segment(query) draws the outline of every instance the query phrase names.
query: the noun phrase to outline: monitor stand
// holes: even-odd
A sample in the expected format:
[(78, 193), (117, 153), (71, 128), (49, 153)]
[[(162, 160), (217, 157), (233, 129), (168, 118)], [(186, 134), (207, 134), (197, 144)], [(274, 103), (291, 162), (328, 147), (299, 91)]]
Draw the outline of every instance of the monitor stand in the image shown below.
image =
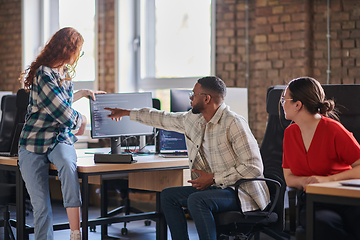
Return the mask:
[(109, 154), (96, 154), (94, 155), (94, 159), (95, 163), (130, 163), (134, 162), (133, 157), (132, 159), (132, 154), (126, 153), (122, 153), (121, 148), (121, 144), (119, 144), (120, 139), (118, 138), (120, 137), (112, 137), (111, 140), (111, 153)]
[[(111, 153), (112, 154), (130, 154), (121, 150), (121, 145), (120, 141), (121, 141), (119, 137), (113, 137), (110, 139)], [(148, 153), (143, 148), (146, 146), (146, 137), (147, 136), (144, 135), (140, 136), (140, 140), (139, 149), (143, 149), (142, 151), (141, 152), (139, 151), (136, 153)]]
[(121, 144), (120, 140), (121, 141), (119, 137), (111, 137), (110, 142), (111, 150), (111, 154), (121, 154), (122, 152), (121, 148)]

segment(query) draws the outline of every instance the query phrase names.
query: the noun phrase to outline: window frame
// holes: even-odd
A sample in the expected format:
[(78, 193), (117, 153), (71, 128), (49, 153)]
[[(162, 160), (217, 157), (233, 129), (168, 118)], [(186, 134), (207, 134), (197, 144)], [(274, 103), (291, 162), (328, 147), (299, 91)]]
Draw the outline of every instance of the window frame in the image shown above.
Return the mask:
[[(116, 25), (117, 37), (116, 41), (117, 47), (116, 53), (117, 65), (115, 75), (117, 82), (118, 92), (145, 91), (151, 91), (156, 89), (177, 88), (192, 88), (197, 79), (204, 76), (197, 76), (181, 78), (147, 78), (141, 79), (141, 71), (140, 40), (141, 36), (140, 27), (141, 24), (140, 19), (140, 0), (128, 0), (127, 7), (131, 6), (133, 9), (129, 11), (131, 16), (128, 16), (126, 20), (120, 13), (124, 7), (117, 3), (116, 9), (118, 10), (116, 16)], [(211, 45), (210, 62), (210, 74), (215, 76), (215, 62), (216, 46), (215, 42), (216, 14), (216, 0), (211, 0), (211, 32), (210, 41)], [(117, 40), (125, 37), (121, 33), (121, 23), (125, 21), (133, 27), (134, 31), (132, 34), (128, 34), (127, 39), (128, 43), (127, 47), (122, 46)], [(121, 63), (125, 61), (119, 60), (121, 54), (127, 54), (130, 58), (130, 67), (127, 63), (127, 69), (124, 68)], [(121, 73), (124, 76), (124, 72), (129, 72), (126, 75), (133, 77), (119, 77)], [(122, 1), (122, 5), (124, 5), (125, 1)]]

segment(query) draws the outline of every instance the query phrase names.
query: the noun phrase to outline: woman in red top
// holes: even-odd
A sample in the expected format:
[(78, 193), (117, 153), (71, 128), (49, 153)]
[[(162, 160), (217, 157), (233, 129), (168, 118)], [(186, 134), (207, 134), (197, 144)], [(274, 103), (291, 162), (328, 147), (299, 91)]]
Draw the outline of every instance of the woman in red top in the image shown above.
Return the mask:
[[(360, 174), (360, 146), (353, 136), (351, 132), (347, 131), (338, 121), (336, 113), (334, 111), (334, 101), (330, 100), (325, 100), (325, 93), (319, 82), (312, 78), (305, 77), (292, 80), (284, 91), (281, 101), (284, 111), (286, 119), (294, 121), (285, 131), (283, 149), (283, 168), (285, 180), (288, 186), (297, 188), (301, 190), (305, 191), (307, 184), (336, 181), (342, 180), (359, 178)], [(315, 209), (315, 239), (360, 239), (360, 229), (357, 225), (360, 218), (360, 207), (333, 205), (328, 204)], [(305, 226), (305, 192), (302, 192), (299, 199), (300, 215), (300, 225)]]

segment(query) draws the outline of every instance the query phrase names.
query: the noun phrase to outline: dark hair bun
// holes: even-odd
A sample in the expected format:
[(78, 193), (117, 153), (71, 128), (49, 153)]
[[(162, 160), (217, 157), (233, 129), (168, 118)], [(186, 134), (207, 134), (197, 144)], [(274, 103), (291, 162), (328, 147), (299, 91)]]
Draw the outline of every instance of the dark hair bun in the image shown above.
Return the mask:
[(327, 113), (333, 111), (335, 106), (335, 104), (333, 100), (324, 100), (323, 102), (319, 104), (319, 110), (320, 114), (327, 116)]

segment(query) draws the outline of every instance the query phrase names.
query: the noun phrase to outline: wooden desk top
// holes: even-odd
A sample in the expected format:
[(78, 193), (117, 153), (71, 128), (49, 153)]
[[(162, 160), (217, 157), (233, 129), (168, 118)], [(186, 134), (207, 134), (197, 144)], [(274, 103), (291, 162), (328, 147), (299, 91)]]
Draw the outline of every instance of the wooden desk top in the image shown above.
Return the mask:
[[(77, 165), (78, 163), (78, 172), (87, 173), (97, 172), (118, 171), (128, 171), (140, 169), (152, 169), (180, 167), (187, 168), (188, 166), (188, 158), (180, 158), (168, 159), (162, 158), (156, 155), (144, 155), (142, 156), (137, 156), (133, 158), (138, 162), (129, 164), (95, 164), (93, 157), (90, 156), (85, 158), (78, 158)], [(53, 169), (56, 168), (52, 165)]]
[(8, 157), (0, 156), (0, 164), (10, 166), (17, 166), (17, 159), (19, 158), (15, 157)]
[[(140, 155), (133, 157), (138, 162), (130, 164), (95, 164), (94, 159), (92, 154), (82, 155), (83, 150), (79, 150), (80, 154), (79, 154), (77, 163), (78, 167), (78, 172), (81, 173), (110, 172), (108, 171), (129, 171), (141, 169), (145, 169), (178, 168), (188, 168), (188, 158), (163, 158), (153, 154), (149, 155)], [(0, 156), (0, 164), (11, 166), (17, 166), (17, 157), (4, 157)], [(51, 164), (49, 169), (56, 170), (55, 166)]]
[(306, 193), (315, 194), (319, 194), (335, 196), (348, 197), (356, 198), (360, 198), (360, 187), (343, 186), (337, 181), (338, 182), (333, 182), (321, 183), (311, 184), (307, 185), (306, 189)]

